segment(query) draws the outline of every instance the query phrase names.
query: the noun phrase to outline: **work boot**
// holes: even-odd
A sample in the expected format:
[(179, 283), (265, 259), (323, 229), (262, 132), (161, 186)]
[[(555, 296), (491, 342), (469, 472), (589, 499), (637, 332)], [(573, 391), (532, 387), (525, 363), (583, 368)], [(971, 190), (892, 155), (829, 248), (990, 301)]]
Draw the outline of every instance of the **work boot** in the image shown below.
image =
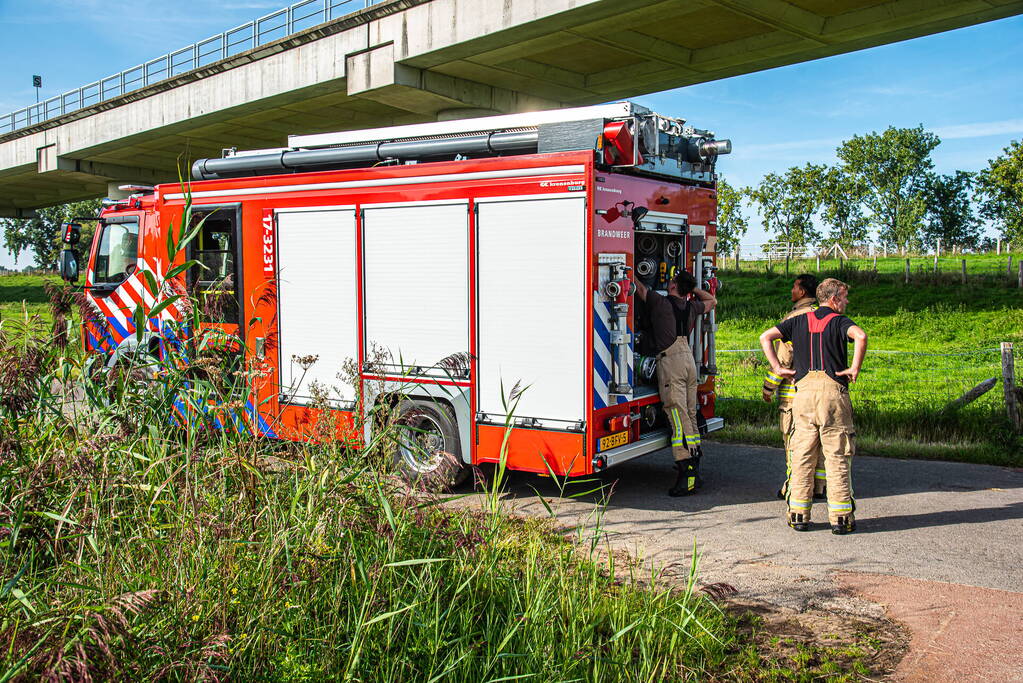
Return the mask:
[(794, 530), (802, 532), (809, 531), (810, 525), (808, 516), (801, 513), (791, 513), (790, 511), (788, 519), (788, 525)]
[(843, 535), (854, 532), (856, 527), (854, 519), (852, 515), (846, 516), (838, 517), (837, 524), (832, 524), (831, 527), (832, 533), (836, 535)]
[(702, 484), (699, 474), (697, 459), (692, 457), (684, 460), (676, 461), (675, 466), (678, 471), (678, 476), (674, 486), (668, 492), (670, 496), (677, 497), (689, 495), (695, 492)]

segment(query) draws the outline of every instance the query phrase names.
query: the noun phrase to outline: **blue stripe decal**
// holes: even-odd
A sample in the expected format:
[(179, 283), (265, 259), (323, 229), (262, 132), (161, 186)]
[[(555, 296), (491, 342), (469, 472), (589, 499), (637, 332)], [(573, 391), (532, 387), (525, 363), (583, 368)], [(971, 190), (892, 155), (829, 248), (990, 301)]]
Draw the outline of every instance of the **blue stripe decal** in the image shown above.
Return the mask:
[(109, 326), (110, 326), (119, 334), (123, 337), (127, 337), (131, 335), (129, 331), (119, 323), (117, 319), (113, 317), (107, 317), (106, 319)]

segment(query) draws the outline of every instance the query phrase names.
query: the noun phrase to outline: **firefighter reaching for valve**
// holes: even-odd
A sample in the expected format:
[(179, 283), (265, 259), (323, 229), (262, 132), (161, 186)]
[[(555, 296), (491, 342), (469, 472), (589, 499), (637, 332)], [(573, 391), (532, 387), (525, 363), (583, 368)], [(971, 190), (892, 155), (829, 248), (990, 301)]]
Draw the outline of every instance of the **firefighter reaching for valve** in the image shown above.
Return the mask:
[(645, 302), (652, 353), (658, 360), (657, 377), (660, 397), (672, 431), (672, 451), (678, 473), (676, 484), (668, 491), (671, 496), (689, 495), (702, 485), (699, 470), (699, 461), (702, 456), (701, 439), (697, 426), (697, 397), (698, 373), (688, 338), (699, 316), (712, 310), (717, 302), (713, 295), (696, 287), (696, 280), (690, 273), (682, 271), (668, 282), (666, 297), (635, 279), (638, 296)]
[[(797, 531), (809, 531), (810, 525), (814, 476), (818, 448), (824, 451), (829, 519), (833, 534), (845, 534), (855, 530), (855, 506), (851, 482), (851, 460), (855, 450), (855, 433), (848, 384), (855, 381), (860, 371), (867, 346), (867, 334), (844, 314), (848, 301), (848, 285), (836, 279), (828, 277), (815, 290), (820, 308), (783, 321), (760, 335), (761, 346), (775, 374), (783, 378), (792, 378), (797, 389), (793, 403), (794, 432), (791, 441), (791, 474), (787, 493), (789, 526)], [(773, 341), (792, 342), (794, 368), (781, 367)], [(848, 339), (854, 342), (853, 364), (848, 364)]]
[[(791, 439), (794, 426), (792, 414), (792, 406), (796, 391), (792, 378), (783, 378), (769, 370), (763, 381), (762, 395), (764, 402), (771, 402), (776, 394), (778, 398), (779, 422), (786, 455), (786, 477), (777, 494), (780, 499), (786, 499), (788, 487), (788, 479), (791, 474)], [(791, 292), (792, 309), (781, 319), (784, 321), (817, 308), (816, 289), (819, 283), (816, 277), (810, 274), (802, 274), (795, 279)], [(823, 499), (825, 488), (825, 470), (823, 454), (819, 449), (815, 468), (814, 499)], [(792, 347), (791, 342), (775, 343), (775, 348), (781, 367), (789, 369), (793, 368)]]

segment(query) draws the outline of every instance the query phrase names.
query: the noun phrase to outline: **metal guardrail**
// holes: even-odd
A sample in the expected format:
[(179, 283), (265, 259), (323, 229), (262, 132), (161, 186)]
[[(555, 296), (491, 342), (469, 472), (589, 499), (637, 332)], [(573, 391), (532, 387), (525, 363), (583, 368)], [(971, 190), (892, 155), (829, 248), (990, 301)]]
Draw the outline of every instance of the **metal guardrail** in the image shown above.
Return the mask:
[(24, 108), (0, 116), (0, 134), (9, 133), (108, 100), (233, 56), (245, 51), (283, 38), (384, 1), (380, 0), (303, 0), (265, 16), (108, 77)]

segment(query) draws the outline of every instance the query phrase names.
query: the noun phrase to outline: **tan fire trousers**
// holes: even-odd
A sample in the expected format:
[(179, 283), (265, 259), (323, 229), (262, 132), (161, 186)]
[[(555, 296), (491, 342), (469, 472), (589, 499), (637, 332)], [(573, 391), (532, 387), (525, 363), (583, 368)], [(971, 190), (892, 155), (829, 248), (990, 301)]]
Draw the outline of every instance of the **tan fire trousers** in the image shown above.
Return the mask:
[(686, 337), (678, 337), (674, 343), (659, 356), (657, 371), (660, 397), (672, 431), (671, 443), (673, 456), (676, 461), (684, 460), (690, 457), (690, 449), (701, 446), (701, 439), (696, 422), (698, 376), (691, 348)]
[[(792, 445), (792, 438), (795, 426), (793, 416), (793, 399), (779, 399), (779, 412), (780, 428), (784, 443), (786, 460), (786, 481), (782, 490), (783, 496), (787, 493), (792, 471), (791, 463)], [(824, 456), (820, 447), (818, 445), (814, 477), (814, 494), (820, 494), (825, 491), (826, 474)]]
[(826, 476), (829, 517), (831, 524), (838, 524), (840, 517), (852, 521), (854, 505), (851, 483), (851, 459), (855, 450), (855, 435), (851, 402), (846, 387), (835, 381), (822, 371), (811, 371), (797, 383), (797, 391), (793, 404), (793, 418), (794, 426), (792, 438), (791, 475), (789, 482), (788, 503), (790, 513), (802, 513), (806, 521), (810, 520), (818, 448), (823, 451)]

